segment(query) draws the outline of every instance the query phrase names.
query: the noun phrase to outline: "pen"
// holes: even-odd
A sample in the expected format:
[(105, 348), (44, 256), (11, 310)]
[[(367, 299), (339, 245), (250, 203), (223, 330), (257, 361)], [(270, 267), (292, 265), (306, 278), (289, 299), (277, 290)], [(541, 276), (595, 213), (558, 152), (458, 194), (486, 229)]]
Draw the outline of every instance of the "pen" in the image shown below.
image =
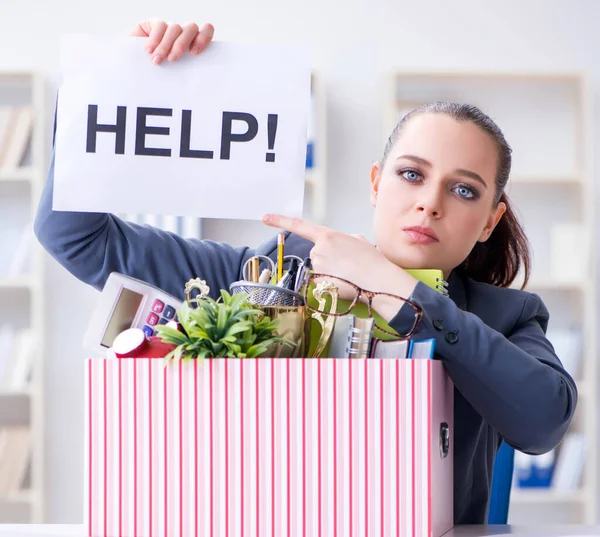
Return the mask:
[(283, 274), (284, 254), (284, 247), (285, 237), (283, 233), (279, 233), (277, 243), (278, 248), (277, 279), (278, 283), (281, 279)]
[(303, 284), (306, 277), (306, 272), (311, 269), (311, 261), (310, 256), (304, 259), (301, 265), (295, 282), (294, 289), (295, 292), (299, 292)]
[(287, 273), (283, 277), (277, 284), (277, 286), (286, 289), (293, 290), (298, 269), (299, 265), (297, 259), (292, 259), (290, 263), (290, 267)]

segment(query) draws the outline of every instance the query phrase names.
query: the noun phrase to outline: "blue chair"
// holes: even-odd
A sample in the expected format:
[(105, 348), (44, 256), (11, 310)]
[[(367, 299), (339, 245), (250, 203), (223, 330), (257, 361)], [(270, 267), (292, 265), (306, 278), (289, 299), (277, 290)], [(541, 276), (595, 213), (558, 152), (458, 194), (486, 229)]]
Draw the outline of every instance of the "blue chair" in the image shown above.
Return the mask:
[(493, 469), (488, 516), (488, 524), (507, 524), (511, 487), (513, 478), (514, 460), (514, 449), (502, 441), (501, 446), (496, 456)]

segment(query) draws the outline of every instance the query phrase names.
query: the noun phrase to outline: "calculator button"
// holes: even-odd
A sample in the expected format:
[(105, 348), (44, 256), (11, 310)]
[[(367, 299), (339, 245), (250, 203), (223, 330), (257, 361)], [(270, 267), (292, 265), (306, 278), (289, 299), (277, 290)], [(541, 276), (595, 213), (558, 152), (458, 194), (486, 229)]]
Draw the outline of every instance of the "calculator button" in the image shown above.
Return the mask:
[(167, 324), (168, 321), (169, 320), (163, 317), (159, 320), (158, 324), (163, 325)]
[(164, 303), (158, 299), (156, 299), (153, 304), (151, 310), (156, 313), (160, 313), (163, 311), (164, 307)]
[(175, 309), (171, 306), (166, 306), (165, 310), (164, 308), (163, 316), (168, 319), (173, 319), (173, 318), (175, 315)]
[(142, 330), (144, 330), (143, 331), (147, 337), (152, 337), (154, 333), (153, 329), (149, 326), (145, 325)]
[(158, 324), (159, 317), (155, 314), (154, 313), (150, 313), (147, 318), (146, 321), (147, 324), (151, 326), (154, 326)]

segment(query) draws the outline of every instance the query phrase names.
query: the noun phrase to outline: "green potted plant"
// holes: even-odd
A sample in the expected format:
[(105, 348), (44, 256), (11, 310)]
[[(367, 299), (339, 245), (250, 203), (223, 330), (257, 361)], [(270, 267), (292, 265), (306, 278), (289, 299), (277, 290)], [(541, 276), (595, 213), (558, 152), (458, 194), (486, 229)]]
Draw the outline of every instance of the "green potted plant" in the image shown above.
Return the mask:
[(278, 320), (272, 320), (261, 310), (256, 308), (247, 301), (247, 295), (243, 294), (230, 295), (227, 291), (221, 289), (221, 296), (218, 301), (208, 297), (191, 300), (198, 305), (194, 309), (186, 300), (178, 313), (179, 323), (183, 331), (164, 325), (157, 326), (157, 334), (163, 342), (178, 345), (165, 356), (165, 360), (195, 359), (232, 357), (241, 358), (257, 358), (265, 353), (273, 343), (289, 343), (286, 339), (277, 335)]

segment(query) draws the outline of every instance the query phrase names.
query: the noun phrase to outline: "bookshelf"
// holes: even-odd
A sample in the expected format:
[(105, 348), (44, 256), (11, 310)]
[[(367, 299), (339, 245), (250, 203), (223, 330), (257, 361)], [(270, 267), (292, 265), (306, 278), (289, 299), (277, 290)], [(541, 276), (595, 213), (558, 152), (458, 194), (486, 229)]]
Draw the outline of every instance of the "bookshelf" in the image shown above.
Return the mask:
[[(42, 250), (33, 235), (32, 225), (45, 175), (46, 160), (45, 155), (45, 94), (43, 77), (38, 73), (27, 71), (0, 71), (0, 228), (0, 276), (0, 303), (11, 305), (0, 313), (0, 333), (4, 332), (4, 339), (0, 336), (0, 450), (0, 523), (42, 523), (44, 519), (44, 415), (43, 368), (44, 336), (44, 275)], [(18, 388), (14, 382), (19, 363), (21, 384)], [(6, 468), (17, 468), (11, 476), (6, 473)]]
[[(408, 111), (423, 103), (439, 100), (466, 102), (477, 106), (497, 122), (513, 149), (513, 169), (506, 192), (516, 208), (532, 246), (533, 262), (531, 278), (526, 290), (539, 294), (550, 311), (549, 338), (559, 351), (559, 335), (569, 334), (567, 349), (581, 348), (581, 352), (567, 353), (579, 390), (579, 401), (575, 419), (568, 434), (581, 433), (584, 439), (586, 454), (581, 470), (582, 480), (576, 489), (559, 490), (552, 486), (545, 488), (520, 488), (513, 486), (509, 519), (511, 524), (550, 523), (593, 524), (598, 522), (597, 410), (597, 355), (594, 331), (596, 323), (596, 279), (593, 204), (595, 195), (592, 175), (589, 84), (584, 73), (574, 72), (399, 71), (391, 73), (385, 89), (384, 139), (386, 140), (398, 120)], [(556, 465), (563, 454), (564, 441), (556, 450)], [(578, 461), (568, 456), (570, 468), (576, 468)]]

